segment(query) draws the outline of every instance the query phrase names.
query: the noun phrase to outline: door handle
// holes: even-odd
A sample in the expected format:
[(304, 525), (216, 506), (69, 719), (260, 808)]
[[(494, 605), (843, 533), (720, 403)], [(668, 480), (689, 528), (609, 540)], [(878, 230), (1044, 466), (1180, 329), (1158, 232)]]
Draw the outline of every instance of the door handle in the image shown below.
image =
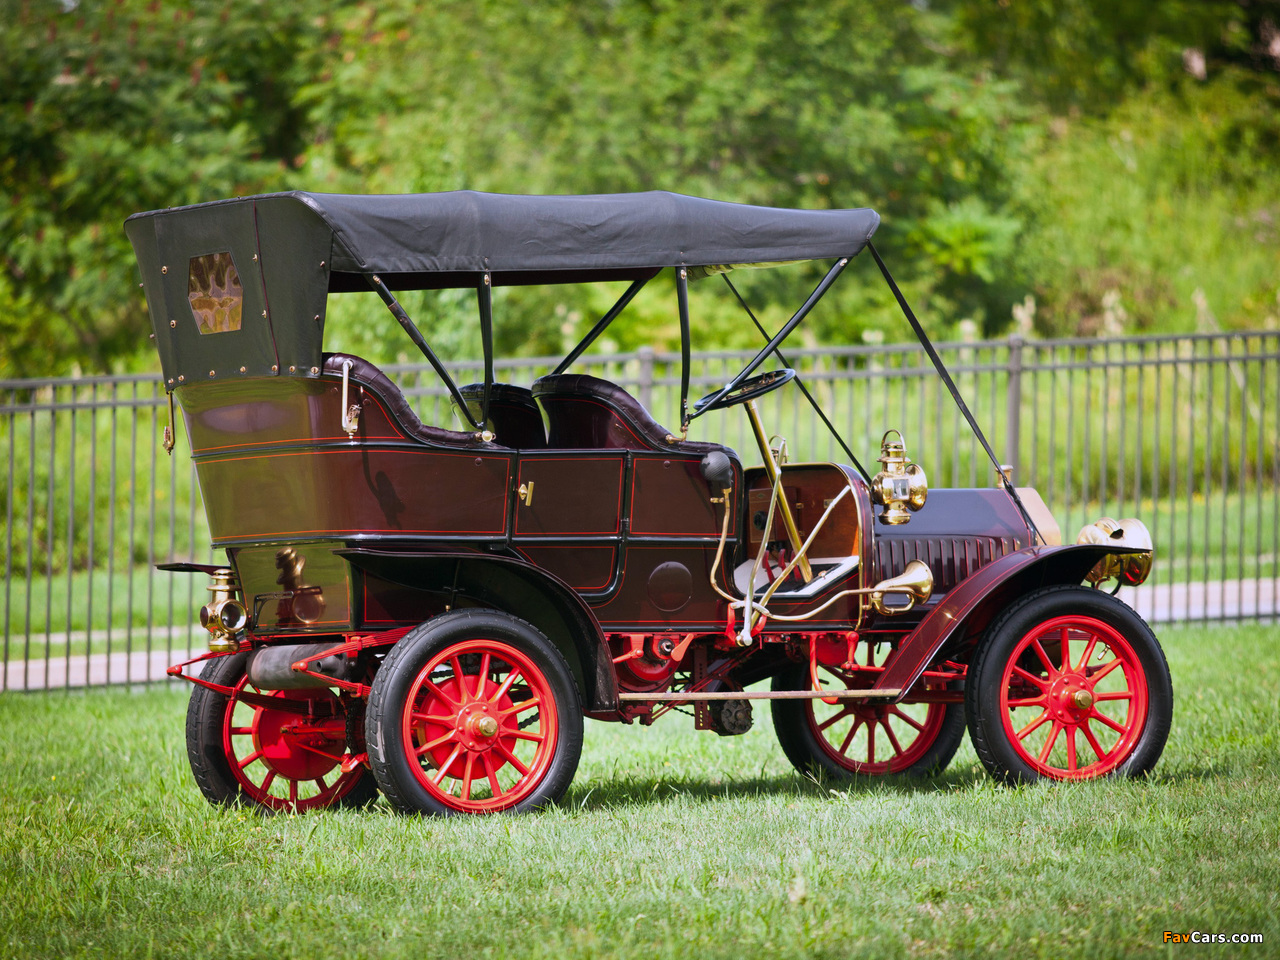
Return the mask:
[(518, 489), (518, 498), (527, 506), (531, 506), (534, 492), (534, 482), (530, 482), (521, 484)]

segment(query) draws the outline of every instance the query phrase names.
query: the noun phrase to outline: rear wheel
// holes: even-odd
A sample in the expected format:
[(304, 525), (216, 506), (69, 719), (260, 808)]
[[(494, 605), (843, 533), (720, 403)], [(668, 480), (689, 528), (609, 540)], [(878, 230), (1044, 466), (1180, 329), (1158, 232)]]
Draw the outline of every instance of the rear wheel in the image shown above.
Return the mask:
[(464, 610), (434, 618), (399, 640), (379, 669), (370, 696), (365, 728), (372, 770), (388, 799), (401, 811), (438, 814), (525, 811), (557, 800), (567, 788), (576, 770), (582, 746), (583, 718), (576, 687), (562, 655), (540, 632), (524, 621), (495, 611)]
[[(833, 705), (816, 700), (775, 700), (771, 702), (775, 731), (784, 753), (799, 771), (846, 781), (857, 776), (900, 774), (927, 776), (941, 772), (952, 759), (964, 735), (965, 725), (962, 704), (907, 702), (892, 704), (841, 700)], [(833, 667), (819, 666), (818, 670), (825, 689), (850, 690), (869, 685), (865, 674), (851, 674)], [(808, 665), (794, 664), (774, 678), (773, 690), (809, 689)]]
[(263, 692), (249, 683), (246, 674), (247, 652), (208, 661), (201, 678), (233, 689), (229, 695), (197, 685), (189, 702), (186, 727), (188, 756), (197, 784), (210, 803), (228, 805), (246, 801), (265, 809), (301, 812), (331, 806), (365, 806), (377, 798), (377, 783), (362, 765), (344, 773), (340, 764), (347, 752), (347, 704), (329, 688)]
[(1171, 724), (1173, 695), (1168, 668), (1160, 645), (1145, 622), (1126, 604), (1095, 589), (1057, 586), (1036, 591), (994, 621), (974, 659), (965, 696), (971, 736), (978, 755), (991, 774), (1006, 783), (1026, 783), (1041, 779), (1089, 779), (1110, 774), (1136, 776), (1150, 772), (1162, 753)]

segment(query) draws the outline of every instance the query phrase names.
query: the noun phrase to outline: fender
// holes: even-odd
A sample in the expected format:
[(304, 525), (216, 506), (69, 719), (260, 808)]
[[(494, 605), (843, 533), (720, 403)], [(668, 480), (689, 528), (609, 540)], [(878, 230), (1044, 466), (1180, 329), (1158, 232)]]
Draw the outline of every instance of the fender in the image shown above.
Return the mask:
[(502, 611), (518, 615), (540, 629), (564, 656), (577, 682), (587, 711), (606, 712), (618, 710), (618, 691), (610, 651), (594, 613), (574, 590), (549, 573), (524, 561), (500, 556), (458, 552), (403, 552), (362, 548), (334, 550), (353, 566), (388, 581), (419, 589), (424, 583), (456, 583), (458, 592)]
[(1106, 555), (1122, 552), (1105, 545), (1087, 544), (1083, 545), (1027, 547), (1006, 555), (983, 567), (951, 590), (901, 643), (885, 665), (877, 687), (867, 691), (869, 697), (897, 702), (902, 699), (945, 645), (958, 635), (961, 639), (979, 634), (998, 613), (1019, 597), (1043, 586), (1081, 583), (1090, 569)]

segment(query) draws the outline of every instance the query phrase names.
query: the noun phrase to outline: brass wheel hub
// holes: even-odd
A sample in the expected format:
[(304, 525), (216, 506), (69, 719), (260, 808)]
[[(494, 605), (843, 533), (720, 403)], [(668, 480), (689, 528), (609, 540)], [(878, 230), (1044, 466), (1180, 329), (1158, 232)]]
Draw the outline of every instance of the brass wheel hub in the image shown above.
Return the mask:
[(1058, 677), (1051, 685), (1047, 699), (1050, 713), (1053, 718), (1063, 723), (1079, 724), (1088, 716), (1095, 702), (1094, 694), (1086, 685), (1083, 677), (1077, 674), (1067, 674)]
[(491, 748), (501, 727), (497, 717), (493, 715), (493, 705), (485, 703), (471, 703), (460, 710), (455, 726), (458, 737), (465, 746), (472, 750), (485, 750)]

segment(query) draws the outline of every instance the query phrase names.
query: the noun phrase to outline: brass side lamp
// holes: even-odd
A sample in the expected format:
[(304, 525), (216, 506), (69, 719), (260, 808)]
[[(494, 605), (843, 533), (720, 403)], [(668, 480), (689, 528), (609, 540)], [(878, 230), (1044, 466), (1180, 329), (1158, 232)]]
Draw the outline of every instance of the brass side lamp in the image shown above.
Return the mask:
[[(884, 523), (894, 525), (902, 524), (911, 520), (908, 511), (917, 511), (925, 505), (928, 492), (927, 478), (921, 467), (910, 460), (905, 451), (905, 444), (900, 431), (890, 428), (882, 438), (882, 452), (877, 461), (883, 465), (882, 470), (873, 478), (870, 489), (872, 501), (885, 507), (879, 519)], [(896, 435), (897, 440), (890, 440), (891, 435)]]

